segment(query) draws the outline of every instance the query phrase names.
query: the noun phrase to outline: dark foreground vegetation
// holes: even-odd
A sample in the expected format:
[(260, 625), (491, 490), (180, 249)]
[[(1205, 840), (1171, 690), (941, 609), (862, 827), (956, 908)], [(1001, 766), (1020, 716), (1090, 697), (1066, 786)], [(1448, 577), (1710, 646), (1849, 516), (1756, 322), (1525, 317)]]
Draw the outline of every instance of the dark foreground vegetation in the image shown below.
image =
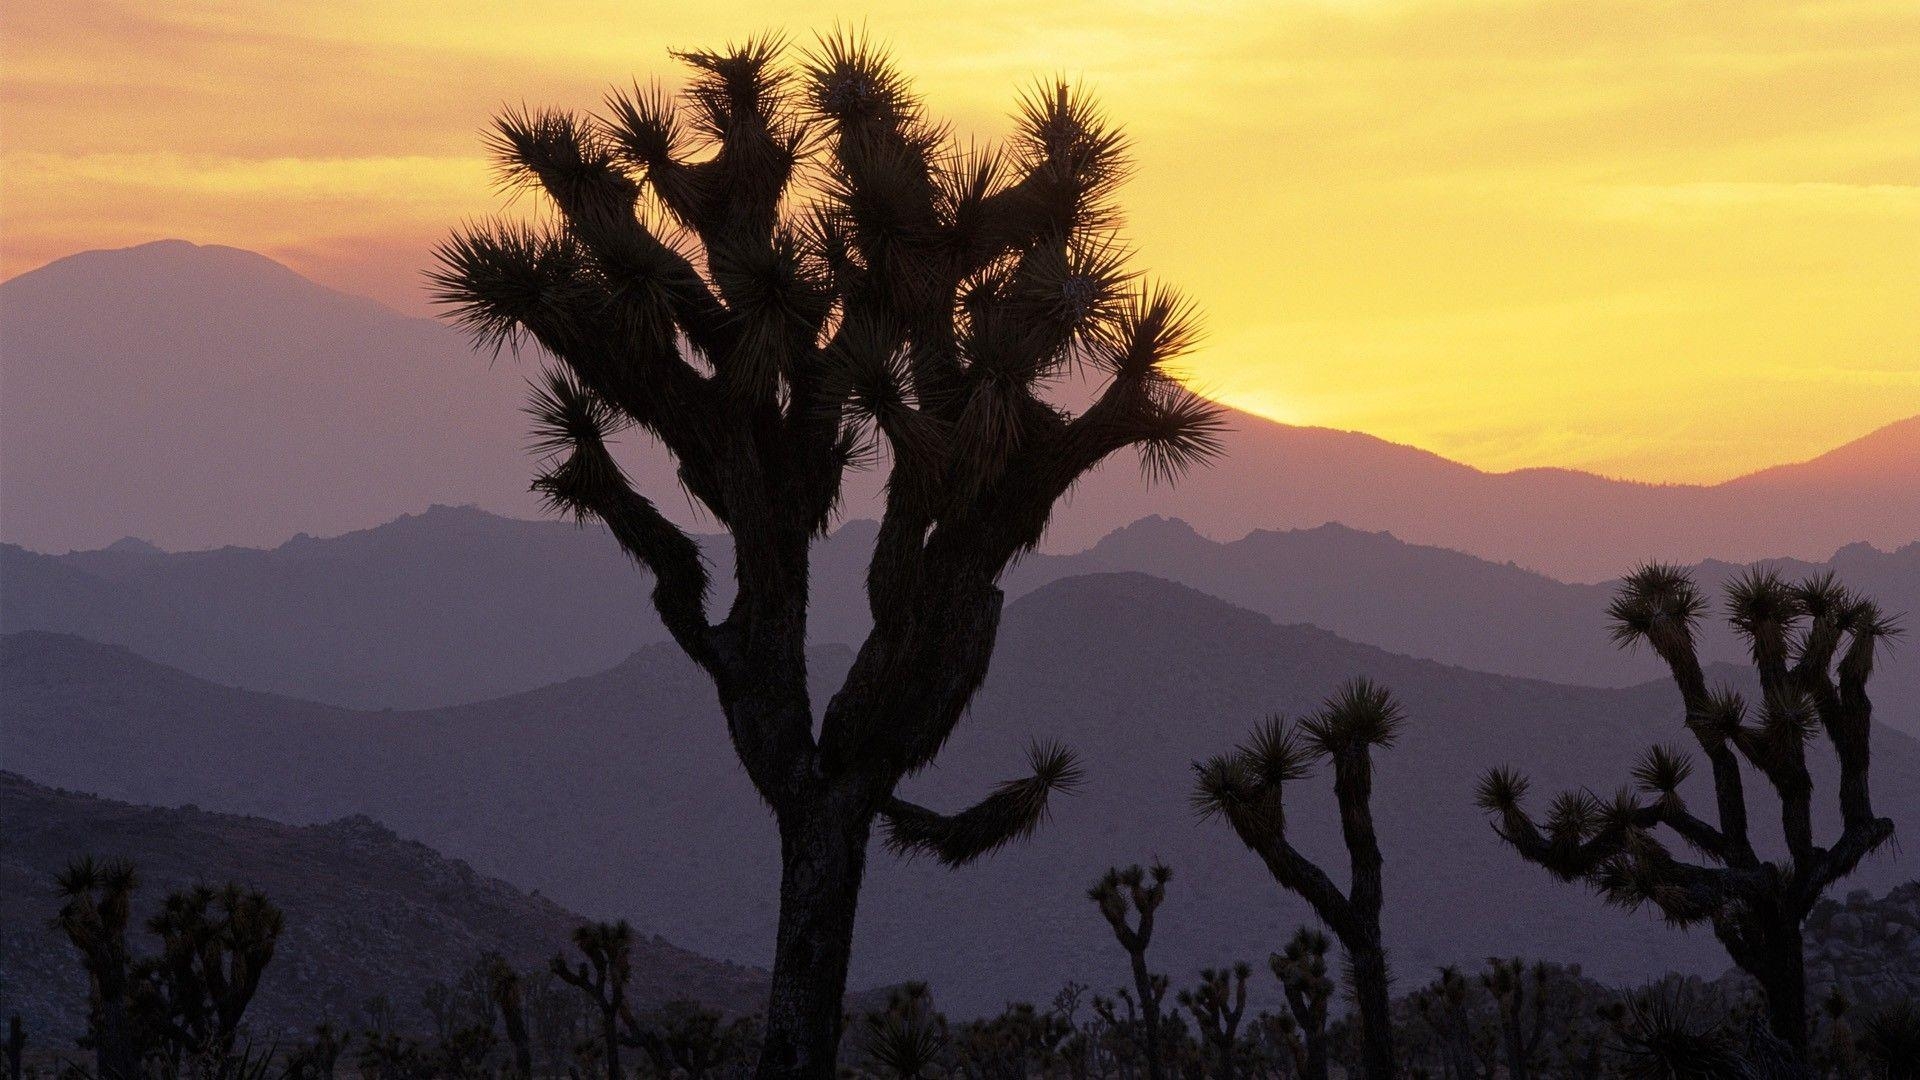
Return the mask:
[[(17, 1015), (6, 1040), (10, 1080), (115, 1076), (207, 1080), (518, 1080), (530, 1077), (720, 1080), (753, 1075), (764, 1033), (758, 1016), (732, 1016), (687, 1000), (637, 1009), (629, 996), (631, 933), (624, 923), (582, 925), (571, 950), (540, 969), (517, 970), (497, 954), (487, 954), (420, 995), (428, 1029), (403, 1024), (390, 998), (373, 996), (354, 1015), (319, 1018), (302, 1037), (268, 1041), (249, 1036), (246, 1011), (282, 929), (269, 899), (233, 887), (170, 894), (142, 937), (124, 924), (139, 877), (125, 864), (97, 865), (82, 860), (64, 874), (56, 929), (72, 939), (93, 988), (88, 1031), (78, 1048), (33, 1046)], [(1201, 972), (1177, 993), (1149, 961), (1152, 921), (1178, 889), (1168, 867), (1113, 869), (1089, 890), (1095, 908), (1120, 926), (1114, 989), (1104, 993), (1071, 981), (1048, 1003), (1012, 1003), (996, 1016), (959, 1023), (944, 1017), (925, 984), (906, 984), (843, 1016), (842, 1076), (936, 1080), (1146, 1080), (1314, 1080), (1368, 1075), (1369, 1035), (1363, 1015), (1347, 1010), (1340, 961), (1327, 934), (1303, 926), (1256, 971), (1246, 962)], [(1451, 1080), (1646, 1077), (1821, 1077), (1895, 1080), (1920, 1075), (1920, 1008), (1904, 993), (1856, 1006), (1839, 984), (1808, 1006), (1809, 1046), (1801, 1061), (1767, 1029), (1770, 1010), (1749, 980), (1670, 979), (1623, 991), (1584, 978), (1578, 967), (1495, 957), (1476, 969), (1444, 968), (1390, 1003), (1385, 1034), (1395, 1048), (1394, 1075)], [(1248, 982), (1269, 979), (1282, 990), (1283, 1009), (1249, 1011)], [(1826, 905), (1820, 922), (1861, 917), (1852, 905)], [(1906, 906), (1920, 912), (1920, 884), (1904, 888)], [(1899, 963), (1890, 944), (1872, 962)]]

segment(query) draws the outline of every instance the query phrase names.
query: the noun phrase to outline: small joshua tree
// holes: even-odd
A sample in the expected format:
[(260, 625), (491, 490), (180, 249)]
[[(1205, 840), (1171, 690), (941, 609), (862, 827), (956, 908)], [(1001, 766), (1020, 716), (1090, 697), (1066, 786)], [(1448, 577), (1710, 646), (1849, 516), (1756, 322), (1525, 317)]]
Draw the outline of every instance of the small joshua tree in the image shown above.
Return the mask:
[[(1387, 1080), (1394, 1075), (1389, 980), (1379, 918), (1383, 901), (1382, 858), (1371, 812), (1372, 750), (1392, 746), (1405, 718), (1388, 691), (1364, 679), (1351, 680), (1325, 702), (1320, 711), (1291, 727), (1276, 716), (1264, 725), (1238, 750), (1195, 764), (1194, 808), (1204, 817), (1222, 816), (1283, 887), (1305, 899), (1339, 939), (1347, 954), (1360, 1023), (1362, 1068), (1368, 1080)], [(1323, 756), (1331, 761), (1344, 841), (1349, 854), (1350, 884), (1347, 893), (1288, 841), (1284, 794), (1287, 784), (1310, 776), (1312, 763)]]
[[(1089, 469), (1132, 446), (1152, 474), (1171, 475), (1218, 452), (1219, 410), (1185, 390), (1164, 367), (1196, 341), (1189, 306), (1125, 268), (1113, 196), (1126, 171), (1124, 140), (1077, 91), (1049, 85), (1026, 101), (1010, 149), (967, 149), (930, 117), (886, 57), (862, 41), (835, 36), (791, 67), (778, 41), (762, 38), (725, 51), (679, 53), (694, 75), (679, 99), (657, 87), (612, 95), (601, 117), (554, 111), (502, 115), (491, 143), (507, 182), (542, 192), (558, 215), (551, 230), (503, 224), (465, 229), (441, 248), (434, 286), (454, 317), (490, 350), (531, 340), (556, 361), (533, 405), (546, 466), (535, 485), (560, 511), (598, 520), (655, 579), (654, 605), (675, 642), (712, 677), (737, 757), (778, 823), (783, 878), (761, 1076), (832, 1076), (864, 857), (877, 818), (893, 847), (961, 865), (1030, 832), (1075, 768), (1065, 751), (1036, 752), (1034, 772), (960, 815), (946, 816), (901, 801), (895, 787), (936, 758), (986, 674), (1002, 604), (999, 575), (1042, 537), (1054, 506)], [(885, 449), (887, 499), (866, 585), (874, 624), (839, 691), (816, 714), (807, 680), (808, 548), (833, 523), (845, 472)], [(718, 622), (708, 615), (709, 574), (698, 545), (627, 480), (606, 440), (629, 425), (658, 440), (677, 461), (679, 486), (732, 537), (736, 600)], [(1046, 400), (1051, 382), (1074, 368), (1105, 379), (1094, 403), (1075, 417)]]
[[(1671, 746), (1654, 746), (1633, 771), (1634, 785), (1605, 802), (1587, 792), (1568, 792), (1554, 800), (1541, 824), (1522, 808), (1529, 783), (1510, 768), (1491, 769), (1479, 784), (1478, 801), (1494, 818), (1496, 831), (1524, 858), (1566, 881), (1587, 881), (1612, 902), (1631, 908), (1650, 904), (1675, 926), (1709, 924), (1735, 964), (1760, 984), (1772, 1033), (1804, 1062), (1808, 1046), (1802, 925), (1822, 893), (1893, 836), (1894, 823), (1873, 813), (1868, 789), (1872, 708), (1867, 689), (1878, 648), (1898, 629), (1871, 601), (1855, 596), (1827, 575), (1791, 585), (1771, 571), (1753, 571), (1727, 585), (1726, 606), (1731, 625), (1747, 640), (1762, 694), (1757, 710), (1731, 689), (1708, 689), (1693, 637), (1707, 604), (1689, 575), (1677, 567), (1644, 567), (1623, 582), (1610, 608), (1616, 640), (1624, 646), (1644, 641), (1666, 662), (1685, 708), (1685, 725), (1711, 767), (1715, 820), (1697, 817), (1679, 791), (1694, 769), (1690, 756)], [(1815, 843), (1811, 817), (1812, 783), (1807, 766), (1807, 742), (1823, 730), (1838, 759), (1841, 833), (1829, 847)], [(1742, 762), (1765, 780), (1779, 801), (1787, 859), (1762, 859), (1749, 834)], [(1664, 827), (1704, 858), (1696, 864), (1676, 857), (1658, 835)]]
[(136, 1080), (141, 1062), (130, 1013), (132, 978), (126, 934), (138, 877), (132, 865), (123, 861), (97, 863), (89, 856), (72, 863), (56, 880), (63, 903), (52, 923), (78, 949), (90, 983), (90, 1036), (96, 1055), (96, 1074), (99, 1080)]
[(137, 965), (150, 1025), (156, 1028), (172, 1059), (203, 1054), (219, 1062), (233, 1055), (243, 1017), (274, 954), (284, 923), (282, 912), (261, 892), (230, 884), (220, 889), (198, 886), (170, 894), (147, 927), (161, 939), (160, 956)]
[(622, 1080), (619, 1051), (622, 1042), (620, 1024), (626, 1005), (626, 989), (631, 975), (630, 952), (632, 933), (630, 926), (623, 920), (616, 923), (600, 923), (581, 926), (574, 931), (573, 942), (586, 959), (571, 966), (564, 955), (557, 955), (551, 959), (551, 970), (556, 977), (582, 991), (598, 1013), (607, 1080)]
[(1529, 1080), (1531, 1069), (1545, 1035), (1552, 972), (1543, 961), (1529, 968), (1517, 957), (1510, 959), (1490, 957), (1481, 976), (1482, 984), (1492, 996), (1496, 1007), (1509, 1080)]
[(1140, 1012), (1141, 1041), (1150, 1080), (1160, 1080), (1165, 1076), (1161, 1005), (1168, 988), (1168, 977), (1150, 972), (1145, 957), (1153, 936), (1156, 910), (1163, 903), (1171, 869), (1157, 862), (1148, 870), (1136, 864), (1125, 869), (1111, 868), (1087, 893), (1106, 919), (1120, 944), (1129, 956), (1135, 996)]
[(1202, 971), (1200, 984), (1196, 989), (1180, 991), (1177, 1000), (1193, 1017), (1202, 1043), (1212, 1052), (1216, 1080), (1233, 1080), (1237, 1074), (1235, 1052), (1239, 1036), (1239, 1027), (1246, 1008), (1247, 986), (1252, 968), (1244, 962), (1238, 962), (1230, 969), (1206, 969)]
[(533, 1070), (532, 1053), (521, 976), (505, 958), (497, 952), (488, 952), (481, 958), (480, 969), (485, 975), (487, 998), (492, 1008), (500, 1017), (514, 1056), (514, 1074), (522, 1080), (530, 1080)]
[(1329, 1005), (1336, 984), (1329, 975), (1326, 958), (1331, 943), (1324, 933), (1302, 925), (1282, 952), (1270, 954), (1269, 966), (1282, 986), (1284, 996), (1297, 1028), (1297, 1046), (1293, 1048), (1295, 1070), (1302, 1080), (1328, 1080), (1327, 1022)]

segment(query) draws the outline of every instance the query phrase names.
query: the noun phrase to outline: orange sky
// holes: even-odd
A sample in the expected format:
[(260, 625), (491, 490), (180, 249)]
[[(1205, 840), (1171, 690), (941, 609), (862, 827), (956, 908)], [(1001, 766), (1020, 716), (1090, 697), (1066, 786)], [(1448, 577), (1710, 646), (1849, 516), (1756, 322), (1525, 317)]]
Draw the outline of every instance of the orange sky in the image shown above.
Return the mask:
[(1711, 480), (1813, 454), (1920, 408), (1920, 6), (1910, 0), (1686, 2), (1682, 0), (1316, 0), (1312, 2), (900, 2), (863, 9), (810, 4), (183, 2), (126, 4), (12, 0), (0, 14), (0, 273), (7, 277), (74, 250), (174, 236), (262, 250), (327, 283), (422, 312), (416, 269), (451, 223), (498, 208), (476, 132), (503, 101), (594, 106), (608, 84), (671, 71), (668, 46), (710, 46), (769, 27), (796, 33), (863, 20), (964, 133), (995, 134), (1018, 88), (1059, 72), (1088, 81), (1133, 134), (1140, 168), (1129, 194), (1131, 234), (1146, 266), (1184, 286), (1208, 311), (1211, 338), (1192, 365), (1198, 384), (1230, 402), (1286, 421), (1356, 428), (1494, 469), (1555, 463), (1650, 480)]

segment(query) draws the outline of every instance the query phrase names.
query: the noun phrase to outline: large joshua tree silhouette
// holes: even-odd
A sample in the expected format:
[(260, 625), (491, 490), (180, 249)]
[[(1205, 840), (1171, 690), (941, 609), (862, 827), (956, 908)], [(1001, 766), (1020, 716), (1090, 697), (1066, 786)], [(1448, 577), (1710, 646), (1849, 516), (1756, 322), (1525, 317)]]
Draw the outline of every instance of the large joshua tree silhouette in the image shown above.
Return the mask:
[[(1676, 926), (1709, 924), (1735, 964), (1757, 980), (1765, 997), (1770, 1028), (1803, 1059), (1808, 1049), (1802, 923), (1825, 890), (1893, 836), (1894, 823), (1873, 813), (1868, 789), (1872, 708), (1867, 689), (1877, 649), (1899, 629), (1870, 601), (1852, 594), (1828, 574), (1792, 585), (1771, 571), (1754, 571), (1732, 581), (1725, 590), (1728, 620), (1749, 645), (1762, 697), (1757, 711), (1731, 689), (1709, 690), (1693, 638), (1707, 604), (1689, 574), (1677, 568), (1655, 565), (1639, 569), (1622, 584), (1610, 608), (1614, 636), (1623, 646), (1645, 641), (1666, 662), (1683, 701), (1686, 727), (1711, 766), (1716, 822), (1697, 817), (1679, 791), (1694, 769), (1689, 756), (1672, 746), (1653, 746), (1632, 773), (1635, 785), (1604, 801), (1585, 791), (1562, 793), (1539, 824), (1522, 808), (1529, 781), (1510, 768), (1493, 768), (1481, 780), (1477, 800), (1494, 818), (1495, 829), (1521, 856), (1566, 881), (1586, 881), (1610, 901), (1630, 908), (1651, 905)], [(1838, 758), (1841, 833), (1829, 847), (1816, 844), (1811, 816), (1813, 786), (1807, 764), (1807, 742), (1822, 729)], [(1741, 760), (1765, 779), (1779, 801), (1786, 859), (1762, 859), (1750, 835)], [(1658, 835), (1663, 826), (1704, 858), (1700, 864), (1677, 859)]]
[[(1060, 84), (1028, 96), (1006, 149), (963, 148), (929, 117), (885, 56), (861, 40), (835, 35), (790, 67), (770, 37), (718, 52), (679, 53), (693, 77), (677, 98), (657, 86), (612, 94), (600, 116), (514, 110), (499, 117), (490, 142), (506, 182), (540, 191), (557, 213), (552, 227), (488, 224), (462, 229), (438, 250), (437, 296), (480, 344), (495, 350), (531, 341), (557, 361), (538, 386), (533, 408), (545, 467), (535, 485), (559, 510), (600, 520), (656, 581), (652, 599), (673, 639), (712, 677), (739, 761), (778, 822), (782, 863), (780, 916), (761, 1076), (828, 1076), (833, 1068), (845, 974), (866, 849), (878, 818), (892, 847), (958, 866), (1029, 832), (1078, 770), (1062, 748), (1035, 748), (1033, 777), (1005, 784), (972, 809), (948, 816), (901, 801), (895, 785), (935, 758), (985, 675), (1001, 610), (1000, 572), (1039, 540), (1055, 503), (1080, 476), (1123, 448), (1137, 447), (1150, 474), (1169, 476), (1219, 450), (1220, 413), (1173, 381), (1165, 366), (1196, 339), (1189, 305), (1127, 271), (1113, 197), (1128, 165), (1122, 138), (1081, 93)], [(842, 686), (816, 717), (805, 677), (809, 544), (831, 524), (845, 471), (871, 457), (889, 460), (884, 514), (866, 582), (874, 625)], [(717, 622), (707, 611), (708, 571), (697, 544), (630, 484), (608, 449), (608, 437), (631, 426), (658, 440), (677, 460), (680, 486), (733, 537), (736, 600)], [(1075, 366), (1105, 380), (1089, 407), (1072, 416), (1045, 400), (1048, 383)]]
[[(1238, 749), (1195, 764), (1194, 809), (1204, 817), (1222, 816), (1248, 848), (1261, 858), (1278, 884), (1308, 901), (1346, 950), (1361, 1032), (1362, 1068), (1367, 1080), (1390, 1080), (1395, 1075), (1390, 1010), (1390, 983), (1380, 921), (1383, 899), (1383, 859), (1371, 812), (1372, 750), (1392, 746), (1404, 722), (1404, 712), (1386, 689), (1360, 677), (1343, 685), (1316, 713), (1291, 727), (1277, 716), (1263, 725)], [(1349, 887), (1344, 893), (1327, 873), (1293, 846), (1287, 835), (1286, 786), (1310, 775), (1313, 762), (1324, 756), (1331, 761), (1344, 842), (1349, 854)]]

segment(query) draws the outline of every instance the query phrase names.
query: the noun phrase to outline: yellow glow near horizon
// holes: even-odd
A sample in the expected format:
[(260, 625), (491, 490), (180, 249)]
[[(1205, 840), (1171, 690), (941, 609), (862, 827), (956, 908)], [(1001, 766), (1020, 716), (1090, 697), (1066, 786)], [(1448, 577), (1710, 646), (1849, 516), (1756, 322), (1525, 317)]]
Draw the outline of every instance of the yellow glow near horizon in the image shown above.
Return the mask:
[(174, 236), (263, 250), (324, 282), (422, 313), (417, 271), (450, 224), (499, 209), (476, 133), (502, 102), (595, 107), (608, 85), (676, 73), (668, 47), (708, 47), (770, 28), (795, 34), (863, 21), (959, 132), (992, 138), (1018, 90), (1054, 73), (1085, 81), (1132, 134), (1139, 169), (1125, 199), (1141, 265), (1188, 290), (1207, 312), (1211, 337), (1190, 366), (1196, 384), (1231, 403), (1284, 421), (1360, 429), (1490, 468), (1561, 464), (1647, 480), (1710, 480), (1813, 454), (1920, 408), (1920, 9), (1909, 0), (1714, 3), (1703, 0), (1352, 0), (1348, 2), (903, 2), (857, 10), (803, 2), (644, 9), (617, 3), (242, 2), (72, 3), (15, 0), (0, 35), (0, 277), (77, 250)]

